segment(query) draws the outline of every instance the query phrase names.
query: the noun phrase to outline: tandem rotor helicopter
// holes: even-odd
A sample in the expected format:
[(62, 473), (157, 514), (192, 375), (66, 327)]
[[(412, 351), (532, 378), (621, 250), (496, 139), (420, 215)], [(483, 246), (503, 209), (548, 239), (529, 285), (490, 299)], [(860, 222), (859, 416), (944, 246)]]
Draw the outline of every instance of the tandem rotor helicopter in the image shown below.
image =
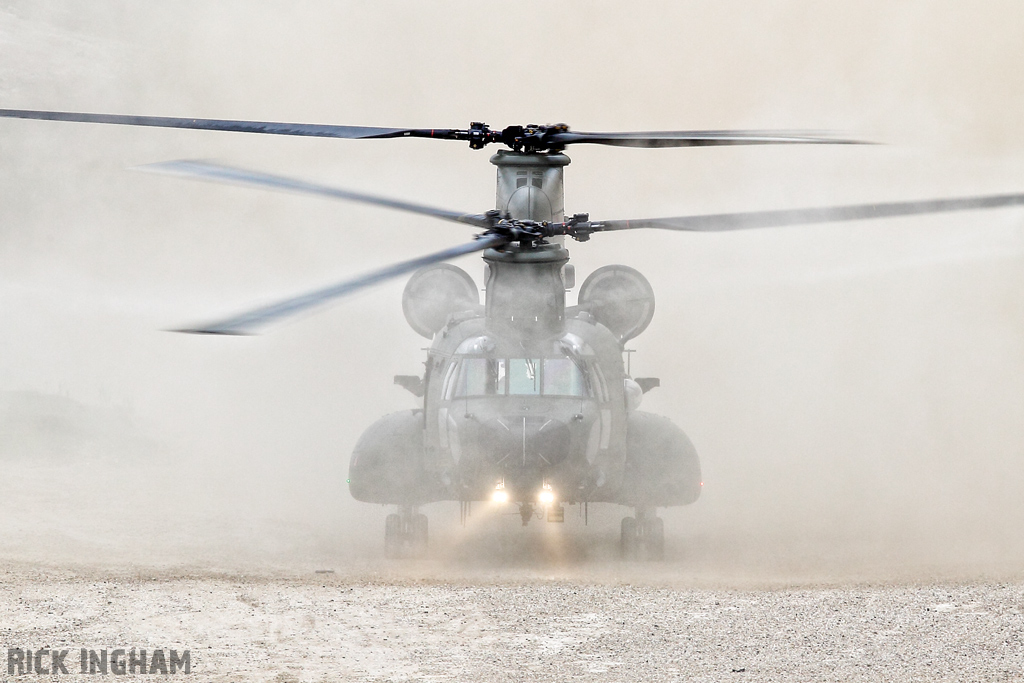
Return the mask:
[[(561, 522), (565, 504), (616, 503), (635, 510), (621, 522), (621, 549), (624, 557), (662, 558), (665, 528), (655, 509), (694, 503), (703, 486), (697, 452), (684, 432), (667, 418), (638, 410), (644, 394), (661, 383), (657, 378), (633, 378), (623, 358), (626, 343), (646, 330), (656, 309), (653, 289), (640, 271), (621, 265), (602, 266), (582, 281), (576, 306), (566, 306), (566, 291), (575, 288), (575, 272), (563, 243), (566, 236), (582, 243), (601, 232), (642, 229), (714, 232), (1024, 205), (1024, 193), (918, 201), (642, 219), (592, 220), (586, 213), (564, 215), (563, 182), (569, 144), (594, 144), (642, 148), (775, 144), (857, 144), (853, 141), (797, 132), (759, 131), (578, 132), (563, 124), (511, 126), (498, 130), (477, 122), (464, 129), (409, 129), (13, 110), (0, 110), (0, 117), (353, 139), (422, 138), (465, 141), (474, 151), (495, 144), (506, 146), (489, 159), (497, 169), (496, 206), (485, 213), (460, 213), (259, 172), (196, 161), (165, 162), (143, 167), (155, 172), (360, 202), (461, 223), (478, 230), (473, 241), (389, 266), (228, 318), (178, 331), (197, 334), (247, 335), (272, 323), (385, 280), (412, 273), (403, 293), (402, 309), (412, 329), (431, 340), (423, 376), (397, 376), (394, 381), (422, 400), (422, 408), (386, 415), (368, 428), (357, 443), (350, 460), (349, 489), (356, 500), (398, 506), (385, 522), (385, 552), (392, 557), (426, 551), (428, 521), (418, 508), (434, 501), (460, 501), (465, 515), (474, 500), (517, 505), (524, 525), (537, 516)], [(485, 265), (485, 300), (481, 304), (475, 282), (465, 271), (444, 261), (481, 251)]]

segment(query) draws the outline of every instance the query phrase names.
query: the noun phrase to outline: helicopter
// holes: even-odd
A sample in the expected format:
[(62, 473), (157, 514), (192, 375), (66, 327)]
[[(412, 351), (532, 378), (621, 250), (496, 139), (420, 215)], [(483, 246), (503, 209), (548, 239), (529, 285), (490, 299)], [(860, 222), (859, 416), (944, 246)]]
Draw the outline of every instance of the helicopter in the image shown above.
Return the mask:
[[(778, 144), (863, 144), (855, 140), (810, 132), (737, 130), (592, 133), (575, 131), (564, 124), (511, 126), (498, 130), (476, 121), (465, 129), (411, 129), (0, 109), (0, 117), (350, 139), (422, 138), (463, 141), (476, 151), (494, 143), (505, 147), (489, 158), (497, 170), (496, 205), (485, 213), (463, 213), (205, 161), (169, 161), (141, 167), (145, 171), (358, 202), (464, 224), (479, 231), (470, 242), (394, 264), (233, 316), (176, 330), (190, 334), (253, 335), (273, 323), (386, 280), (410, 274), (401, 304), (408, 325), (430, 341), (422, 375), (397, 375), (393, 381), (423, 402), (418, 408), (385, 415), (365, 430), (353, 449), (349, 465), (348, 490), (358, 501), (396, 506), (385, 520), (385, 555), (420, 556), (427, 550), (428, 520), (419, 508), (435, 501), (459, 501), (464, 515), (478, 501), (517, 506), (524, 527), (534, 518), (563, 521), (565, 504), (614, 503), (634, 510), (621, 520), (620, 549), (624, 557), (656, 560), (664, 557), (664, 524), (656, 509), (695, 503), (703, 485), (698, 454), (688, 435), (668, 418), (639, 410), (645, 394), (661, 384), (657, 377), (632, 377), (626, 344), (646, 330), (656, 310), (654, 290), (642, 273), (625, 265), (606, 265), (591, 273), (578, 289), (576, 306), (566, 305), (566, 292), (576, 288), (575, 270), (563, 241), (566, 237), (582, 243), (603, 232), (642, 229), (712, 232), (871, 219), (1024, 205), (1024, 193), (644, 219), (591, 220), (587, 213), (564, 213), (564, 172), (570, 161), (564, 150), (573, 143), (645, 148)], [(484, 302), (471, 275), (446, 261), (481, 251), (485, 265)]]

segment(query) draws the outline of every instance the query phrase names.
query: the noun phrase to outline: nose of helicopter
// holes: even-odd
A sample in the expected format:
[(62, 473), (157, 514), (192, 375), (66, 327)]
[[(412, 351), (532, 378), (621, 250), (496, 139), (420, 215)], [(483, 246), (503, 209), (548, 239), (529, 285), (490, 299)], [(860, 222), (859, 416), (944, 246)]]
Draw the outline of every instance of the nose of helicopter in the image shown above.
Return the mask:
[(514, 477), (515, 473), (542, 471), (559, 464), (567, 458), (570, 445), (570, 432), (568, 426), (556, 417), (514, 415), (497, 417), (485, 420), (463, 435), (463, 452), (471, 450), (481, 461), (489, 462), (507, 477)]

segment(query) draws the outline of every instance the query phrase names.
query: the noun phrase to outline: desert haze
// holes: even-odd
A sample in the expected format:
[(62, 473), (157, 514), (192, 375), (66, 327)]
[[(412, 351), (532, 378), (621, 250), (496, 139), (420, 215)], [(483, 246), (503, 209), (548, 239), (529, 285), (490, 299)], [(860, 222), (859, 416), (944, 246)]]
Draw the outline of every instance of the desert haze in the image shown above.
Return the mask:
[[(252, 338), (191, 337), (165, 331), (468, 240), (468, 228), (368, 207), (141, 174), (132, 167), (174, 159), (209, 159), (468, 212), (494, 208), (493, 153), (430, 140), (347, 141), (2, 119), (0, 136), (0, 632), (7, 647), (191, 646), (204, 676), (261, 680), (711, 680), (755, 674), (759, 680), (1017, 680), (1024, 677), (1021, 642), (1024, 564), (1024, 208), (723, 234), (611, 233), (568, 246), (580, 280), (604, 263), (623, 263), (643, 271), (655, 288), (658, 308), (649, 330), (633, 342), (633, 375), (662, 378), (643, 408), (670, 417), (690, 435), (701, 457), (705, 488), (694, 506), (666, 510), (667, 561), (646, 565), (616, 559), (620, 507), (567, 508), (565, 525), (531, 524), (478, 505), (464, 528), (456, 504), (429, 505), (432, 547), (426, 560), (394, 562), (383, 559), (383, 508), (355, 503), (346, 490), (347, 459), (362, 430), (383, 414), (416, 406), (391, 377), (420, 372), (424, 342), (401, 317), (401, 279)], [(812, 3), (805, 0), (628, 3), (417, 3), (91, 2), (0, 0), (0, 108), (13, 108), (428, 128), (566, 122), (578, 130), (770, 129), (833, 130), (883, 145), (646, 150), (577, 146), (566, 174), (566, 210), (610, 219), (1024, 192), (1024, 6), (1012, 1)], [(481, 261), (469, 256), (458, 263), (481, 282)]]

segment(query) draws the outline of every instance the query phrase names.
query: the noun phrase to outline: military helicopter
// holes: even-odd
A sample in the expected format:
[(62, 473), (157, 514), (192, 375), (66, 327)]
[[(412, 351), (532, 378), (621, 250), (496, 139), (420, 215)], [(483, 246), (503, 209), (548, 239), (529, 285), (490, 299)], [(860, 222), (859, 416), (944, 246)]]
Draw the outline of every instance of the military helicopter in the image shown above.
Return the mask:
[[(810, 133), (778, 131), (577, 132), (563, 124), (511, 126), (498, 130), (476, 121), (466, 129), (409, 129), (13, 110), (0, 110), (0, 117), (356, 139), (421, 138), (467, 141), (472, 149), (504, 145), (489, 161), (497, 168), (497, 206), (483, 213), (460, 213), (260, 172), (195, 161), (154, 163), (142, 170), (366, 203), (460, 223), (479, 230), (473, 241), (392, 265), (228, 318), (178, 330), (194, 334), (241, 335), (256, 333), (272, 323), (385, 280), (412, 273), (403, 294), (402, 309), (412, 329), (431, 340), (423, 376), (397, 376), (394, 381), (422, 400), (422, 408), (386, 415), (368, 428), (357, 443), (350, 460), (349, 490), (360, 501), (398, 506), (385, 522), (386, 555), (421, 555), (427, 548), (428, 522), (418, 508), (434, 501), (460, 501), (465, 515), (476, 500), (517, 506), (524, 526), (535, 517), (561, 522), (565, 504), (616, 503), (635, 510), (621, 522), (620, 550), (626, 558), (661, 559), (664, 551), (664, 524), (655, 509), (696, 502), (702, 486), (699, 458), (688, 436), (669, 419), (638, 410), (644, 394), (660, 384), (659, 378), (632, 378), (624, 346), (648, 327), (655, 310), (654, 290), (641, 272), (623, 265), (607, 265), (590, 274), (579, 288), (577, 306), (566, 306), (566, 291), (575, 288), (575, 272), (563, 243), (565, 236), (583, 243), (600, 232), (641, 229), (714, 232), (1024, 205), (1023, 194), (642, 219), (591, 220), (587, 213), (564, 215), (563, 184), (567, 145), (588, 144), (649, 148), (769, 144), (853, 144), (857, 141)], [(485, 302), (480, 302), (476, 284), (465, 271), (444, 261), (481, 251), (485, 265)]]

